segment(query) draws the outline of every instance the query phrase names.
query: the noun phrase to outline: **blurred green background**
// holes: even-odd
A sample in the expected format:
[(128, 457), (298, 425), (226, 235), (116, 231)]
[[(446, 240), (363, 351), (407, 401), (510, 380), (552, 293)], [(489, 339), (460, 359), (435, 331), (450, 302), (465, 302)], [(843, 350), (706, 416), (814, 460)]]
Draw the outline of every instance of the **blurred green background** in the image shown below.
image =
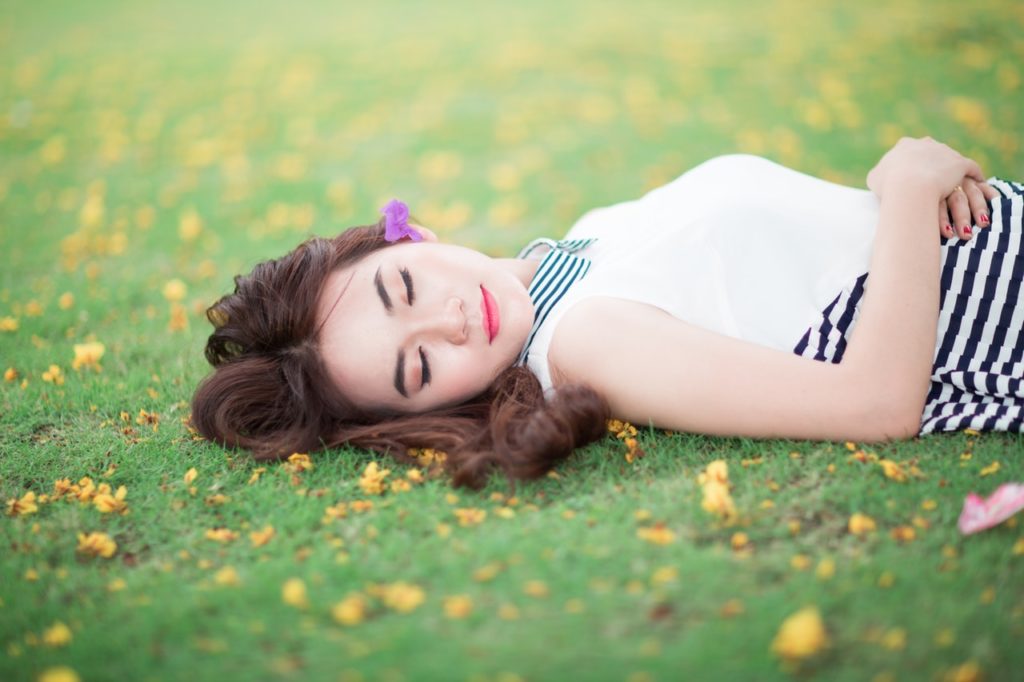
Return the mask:
[[(280, 255), (307, 236), (377, 221), (379, 206), (395, 196), (445, 239), (508, 256), (534, 236), (560, 236), (589, 208), (631, 199), (717, 154), (747, 151), (853, 187), (900, 135), (932, 135), (978, 160), (988, 174), (1024, 180), (1024, 3), (1011, 0), (812, 2), (523, 0), (516, 2), (37, 2), (2, 0), (0, 4), (0, 371), (10, 370), (0, 385), (0, 499), (50, 492), (55, 479), (88, 476), (128, 488), (129, 516), (53, 502), (31, 515), (0, 518), (0, 679), (37, 679), (51, 665), (70, 664), (85, 679), (566, 679), (778, 679), (792, 675), (827, 680), (1008, 679), (1020, 671), (1021, 574), (1016, 525), (965, 541), (953, 529), (964, 493), (1022, 477), (1019, 437), (949, 435), (884, 449), (889, 457), (919, 462), (930, 478), (899, 484), (850, 462), (843, 446), (640, 434), (648, 457), (626, 465), (617, 441), (589, 448), (561, 477), (524, 487), (522, 517), (497, 518), (503, 486), (453, 502), (441, 480), (383, 500), (374, 514), (320, 528), (324, 506), (360, 496), (358, 452), (320, 458), (298, 485), (278, 466), (252, 487), (253, 462), (191, 439), (183, 423), (192, 389), (207, 370), (200, 353), (209, 328), (201, 312), (258, 260)], [(333, 622), (329, 606), (367, 583), (401, 576), (425, 586), (428, 602), (411, 616), (378, 612), (354, 630)], [(822, 606), (832, 652), (808, 667), (782, 668), (768, 649), (780, 623), (804, 602)], [(734, 530), (708, 521), (693, 476), (708, 460), (727, 458), (754, 556), (733, 558)], [(279, 539), (258, 551), (244, 539), (223, 549), (203, 535), (211, 527), (258, 528), (276, 526)], [(105, 530), (119, 542), (115, 559), (88, 561), (75, 552), (75, 534)], [(484, 526), (440, 534), (455, 504), (492, 510)], [(307, 580), (315, 605), (303, 612), (281, 603), (281, 584), (294, 575)], [(636, 538), (642, 518), (667, 523), (682, 539), (664, 548)], [(878, 538), (866, 543), (844, 532), (848, 515), (861, 510), (880, 519)], [(102, 371), (72, 367), (73, 345), (103, 342)], [(917, 543), (890, 541), (887, 525), (907, 524), (932, 500)], [(794, 556), (840, 559), (834, 583), (816, 580)], [(445, 617), (442, 596), (469, 593), (475, 613), (468, 621)], [(66, 647), (39, 644), (43, 631), (66, 620), (75, 638)], [(490, 560), (502, 566), (493, 584), (469, 578)], [(242, 580), (232, 588), (212, 576), (236, 566)], [(190, 466), (199, 469), (197, 497), (181, 481)], [(719, 615), (731, 598), (746, 606), (740, 618)], [(202, 501), (220, 490), (235, 500), (223, 506)], [(978, 468), (1002, 460), (997, 476), (979, 478)], [(550, 595), (523, 591), (532, 579), (543, 580)]]
[(142, 205), (158, 209), (155, 233), (174, 231), (180, 211), (195, 208), (207, 229), (199, 249), (227, 269), (248, 264), (254, 254), (275, 254), (311, 230), (322, 233), (377, 219), (376, 209), (390, 196), (402, 196), (420, 220), (444, 230), (449, 238), (507, 254), (535, 235), (561, 235), (585, 209), (636, 197), (713, 155), (737, 151), (760, 154), (809, 173), (862, 187), (866, 171), (898, 136), (930, 134), (975, 157), (990, 174), (1020, 177), (1022, 16), (1019, 2), (885, 2), (641, 2), (392, 3), (5, 3), (3, 31), (2, 131), (5, 252), (14, 257), (7, 283), (44, 264), (54, 242), (71, 232), (90, 184), (102, 182), (107, 223), (120, 211), (128, 247), (172, 249), (157, 236), (136, 235), (134, 212)]

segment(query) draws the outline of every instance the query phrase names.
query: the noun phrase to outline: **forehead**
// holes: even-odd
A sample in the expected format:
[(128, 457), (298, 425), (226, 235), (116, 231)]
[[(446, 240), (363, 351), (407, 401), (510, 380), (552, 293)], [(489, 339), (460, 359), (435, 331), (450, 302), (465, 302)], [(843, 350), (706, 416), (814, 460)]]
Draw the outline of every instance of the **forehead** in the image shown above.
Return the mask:
[[(370, 312), (383, 314), (384, 310), (378, 297), (373, 279), (379, 268), (387, 268), (389, 263), (399, 262), (405, 265), (414, 264), (430, 256), (428, 247), (433, 245), (403, 242), (373, 251), (356, 262), (337, 269), (328, 276), (319, 296), (317, 319), (321, 324), (328, 320), (321, 330), (321, 343), (328, 328), (337, 326), (336, 316), (358, 316), (362, 313)], [(390, 274), (389, 270), (383, 274)]]
[(387, 390), (394, 392), (393, 379), (397, 348), (386, 339), (387, 319), (383, 306), (376, 292), (373, 277), (382, 260), (383, 252), (401, 247), (395, 246), (372, 253), (357, 263), (336, 270), (328, 276), (318, 302), (319, 345), (325, 367), (333, 382), (354, 402), (368, 405), (381, 403), (388, 397)]

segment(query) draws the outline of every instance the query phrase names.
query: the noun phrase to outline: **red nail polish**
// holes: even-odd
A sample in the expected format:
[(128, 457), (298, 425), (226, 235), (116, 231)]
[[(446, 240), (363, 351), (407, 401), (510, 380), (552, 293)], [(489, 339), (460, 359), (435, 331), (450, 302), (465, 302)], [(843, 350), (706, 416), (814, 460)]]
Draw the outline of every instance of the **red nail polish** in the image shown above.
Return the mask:
[(950, 224), (946, 224), (945, 227), (945, 231), (951, 233), (952, 233), (953, 229), (951, 225)]
[(972, 234), (971, 228), (969, 226), (965, 226), (963, 229), (964, 234), (968, 236)]
[(983, 214), (980, 215), (979, 221), (984, 224), (988, 224), (989, 223), (989, 219), (987, 215)]

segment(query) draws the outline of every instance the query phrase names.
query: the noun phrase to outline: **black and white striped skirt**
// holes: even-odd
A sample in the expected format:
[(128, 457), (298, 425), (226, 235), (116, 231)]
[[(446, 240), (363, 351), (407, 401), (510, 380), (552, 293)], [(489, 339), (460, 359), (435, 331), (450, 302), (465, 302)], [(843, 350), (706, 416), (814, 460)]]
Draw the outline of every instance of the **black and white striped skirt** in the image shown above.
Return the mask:
[[(971, 241), (943, 237), (941, 248), (941, 299), (930, 389), (921, 422), (920, 434), (965, 429), (1024, 432), (1024, 240), (1024, 185), (993, 179), (989, 181), (1001, 194), (990, 202), (991, 227), (974, 230)], [(866, 272), (849, 285), (823, 310), (820, 322), (809, 328), (793, 351), (799, 355), (838, 364), (846, 348), (846, 337), (856, 321), (868, 276)]]

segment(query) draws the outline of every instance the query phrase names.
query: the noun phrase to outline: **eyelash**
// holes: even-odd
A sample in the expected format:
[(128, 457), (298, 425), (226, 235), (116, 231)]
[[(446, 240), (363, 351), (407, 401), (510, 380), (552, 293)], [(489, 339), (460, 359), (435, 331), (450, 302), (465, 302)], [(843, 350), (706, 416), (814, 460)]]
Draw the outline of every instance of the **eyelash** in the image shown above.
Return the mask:
[[(407, 268), (400, 268), (400, 274), (406, 287), (408, 301), (410, 306), (414, 303), (415, 298), (411, 275)], [(418, 350), (421, 363), (422, 373), (422, 378), (421, 385), (426, 385), (430, 383), (431, 376), (429, 364), (425, 354), (421, 346)]]
[(406, 268), (401, 268), (400, 273), (406, 288), (408, 301), (410, 306), (414, 303), (414, 293), (411, 276)]
[(431, 378), (429, 365), (425, 355), (422, 349), (423, 348), (419, 348), (419, 354), (421, 362), (422, 370), (422, 385), (426, 385), (430, 383), (430, 378)]

